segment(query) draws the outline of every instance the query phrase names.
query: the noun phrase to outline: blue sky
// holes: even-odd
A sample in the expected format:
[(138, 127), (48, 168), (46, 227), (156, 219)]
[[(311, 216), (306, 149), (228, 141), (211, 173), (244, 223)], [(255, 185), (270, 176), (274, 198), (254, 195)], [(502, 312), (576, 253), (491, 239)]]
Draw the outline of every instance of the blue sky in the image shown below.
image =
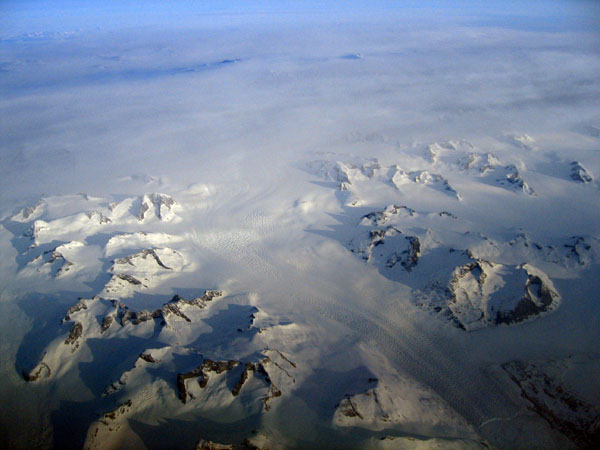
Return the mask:
[(177, 1), (171, 2), (149, 1), (53, 1), (3, 0), (0, 4), (0, 35), (4, 37), (33, 32), (56, 32), (74, 30), (112, 29), (135, 26), (177, 26), (190, 25), (207, 20), (223, 20), (223, 16), (233, 17), (241, 15), (261, 20), (272, 20), (276, 17), (280, 20), (294, 20), (301, 16), (316, 19), (360, 20), (363, 16), (397, 14), (405, 18), (471, 20), (494, 26), (515, 26), (526, 29), (530, 25), (535, 28), (545, 27), (549, 29), (573, 28), (598, 29), (600, 20), (600, 2), (593, 0), (533, 0), (524, 2), (512, 0), (498, 1), (466, 0), (387, 1), (383, 0), (346, 2), (338, 1), (245, 1), (241, 0), (215, 1)]

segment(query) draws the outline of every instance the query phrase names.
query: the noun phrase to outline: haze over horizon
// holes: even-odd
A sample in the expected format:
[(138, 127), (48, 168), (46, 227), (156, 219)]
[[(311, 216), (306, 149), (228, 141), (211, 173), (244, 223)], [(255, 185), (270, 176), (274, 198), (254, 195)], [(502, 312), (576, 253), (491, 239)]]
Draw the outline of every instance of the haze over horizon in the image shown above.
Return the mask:
[(600, 301), (600, 4), (586, 0), (403, 2), (268, 1), (184, 2), (40, 2), (9, 0), (0, 5), (0, 245), (0, 420), (0, 440), (12, 448), (221, 448), (394, 448), (596, 448), (600, 416)]

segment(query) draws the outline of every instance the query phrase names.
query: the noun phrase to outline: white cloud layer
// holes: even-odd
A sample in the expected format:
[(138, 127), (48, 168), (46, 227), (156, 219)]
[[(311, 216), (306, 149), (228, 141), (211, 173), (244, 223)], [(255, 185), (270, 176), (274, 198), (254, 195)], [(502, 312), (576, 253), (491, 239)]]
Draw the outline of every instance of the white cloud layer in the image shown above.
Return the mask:
[[(9, 1), (0, 6), (0, 243), (0, 333), (1, 371), (2, 427), (11, 426), (8, 410), (31, 426), (10, 432), (10, 440), (60, 446), (69, 435), (62, 418), (78, 414), (71, 400), (98, 414), (109, 411), (101, 389), (123, 377), (139, 380), (122, 389), (135, 400), (119, 434), (99, 433), (117, 448), (121, 438), (148, 444), (156, 424), (171, 419), (189, 433), (189, 419), (207, 415), (220, 424), (228, 414), (240, 421), (239, 435), (255, 427), (283, 446), (326, 444), (378, 448), (380, 436), (423, 435), (426, 445), (450, 445), (444, 438), (456, 438), (467, 447), (483, 439), (495, 445), (567, 445), (575, 438), (549, 426), (549, 418), (529, 413), (512, 381), (523, 375), (519, 365), (500, 366), (515, 359), (534, 361), (535, 371), (575, 377), (586, 367), (591, 385), (598, 373), (597, 338), (598, 240), (600, 236), (600, 37), (596, 2), (451, 2), (359, 3), (352, 7), (334, 2), (135, 3), (41, 3)], [(180, 405), (173, 381), (165, 391), (138, 353), (168, 346), (161, 354), (168, 374), (200, 352), (246, 362), (268, 348), (281, 350), (297, 363), (294, 384), (279, 372), (282, 398), (269, 400), (279, 417), (254, 415), (261, 404), (241, 396), (252, 416), (245, 416), (226, 390), (210, 385), (212, 398), (230, 399), (208, 411)], [(176, 292), (195, 294), (201, 287), (224, 290), (223, 303), (186, 313), (201, 325), (153, 334), (142, 326), (119, 329), (110, 339), (127, 339), (133, 350), (120, 361), (105, 360), (100, 324), (88, 315), (81, 348), (62, 354), (60, 320), (78, 297), (106, 297), (88, 306), (99, 317), (114, 306), (107, 299), (119, 298), (131, 308), (157, 309)], [(493, 306), (503, 285), (522, 291), (525, 283), (558, 292), (540, 318), (515, 326), (495, 326)], [(394, 205), (408, 205), (415, 213), (387, 217), (404, 252), (377, 252), (362, 215), (395, 211)], [(477, 259), (488, 272), (487, 284), (470, 273), (453, 284), (470, 303), (438, 306), (434, 290)], [(21, 372), (46, 351), (53, 378), (41, 387), (23, 382)], [(149, 219), (139, 220), (144, 199), (151, 192), (172, 195), (176, 202), (165, 221), (159, 205)], [(252, 313), (251, 338), (219, 335), (229, 320), (237, 326)], [(145, 382), (170, 412), (160, 416), (156, 404), (140, 406)], [(483, 329), (468, 334), (437, 317), (452, 314)], [(79, 419), (74, 435), (90, 443), (91, 418)], [(393, 408), (394, 398), (418, 417), (408, 425)], [(407, 267), (410, 254), (422, 259), (411, 271), (389, 265), (393, 255)], [(228, 435), (214, 424), (189, 439)], [(351, 413), (353, 406), (376, 413), (362, 423)], [(380, 412), (370, 399), (392, 392)], [(103, 361), (111, 370), (93, 376), (94, 362)], [(593, 404), (599, 393), (591, 388), (579, 396)], [(356, 444), (345, 430), (346, 425), (361, 428)], [(515, 416), (527, 434), (516, 437)], [(201, 336), (208, 337), (211, 348), (201, 348)], [(346, 380), (375, 379), (363, 386)], [(130, 269), (129, 256), (144, 263)], [(422, 248), (405, 247), (417, 237)], [(118, 276), (138, 276), (139, 285)], [(330, 391), (322, 383), (341, 383)], [(198, 399), (208, 392), (194, 387)], [(561, 360), (561, 370), (547, 362)]]

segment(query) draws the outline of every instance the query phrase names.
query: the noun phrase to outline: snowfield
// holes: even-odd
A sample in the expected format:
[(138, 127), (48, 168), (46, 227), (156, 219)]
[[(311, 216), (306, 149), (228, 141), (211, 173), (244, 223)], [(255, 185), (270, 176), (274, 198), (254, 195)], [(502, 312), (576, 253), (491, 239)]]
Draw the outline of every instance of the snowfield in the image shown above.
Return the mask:
[(600, 146), (597, 102), (600, 64), (596, 35), (588, 30), (549, 31), (442, 21), (435, 26), (426, 18), (355, 17), (327, 32), (310, 13), (294, 26), (275, 12), (271, 23), (258, 13), (237, 27), (205, 22), (150, 38), (147, 29), (117, 31), (140, 40), (130, 45), (102, 30), (70, 34), (11, 34), (0, 41), (2, 100), (1, 174), (6, 187), (0, 195), (0, 360), (2, 440), (15, 448), (158, 449), (286, 448), (377, 449), (595, 448), (600, 442), (600, 186)]

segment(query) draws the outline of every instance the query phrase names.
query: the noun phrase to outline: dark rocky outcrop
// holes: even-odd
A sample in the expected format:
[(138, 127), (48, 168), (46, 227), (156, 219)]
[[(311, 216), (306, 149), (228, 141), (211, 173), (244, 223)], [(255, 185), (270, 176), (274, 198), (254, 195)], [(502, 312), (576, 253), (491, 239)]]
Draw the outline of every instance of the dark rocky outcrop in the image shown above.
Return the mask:
[(114, 316), (112, 315), (108, 315), (104, 317), (104, 318), (101, 325), (101, 333), (103, 333), (107, 331), (110, 327), (114, 321)]
[[(367, 242), (360, 242), (356, 247), (353, 242), (349, 245), (352, 251), (360, 254), (362, 258), (368, 262), (374, 260), (382, 262), (388, 268), (393, 268), (399, 263), (409, 273), (418, 263), (421, 252), (421, 243), (417, 236), (404, 235), (399, 229), (389, 225), (386, 229), (377, 229), (369, 231)], [(375, 250), (375, 248), (382, 246), (379, 250)]]
[(421, 245), (419, 239), (415, 236), (406, 236), (405, 238), (407, 242), (407, 249), (406, 249), (399, 253), (395, 252), (385, 265), (390, 268), (394, 267), (395, 264), (399, 262), (404, 268), (408, 273), (414, 267), (418, 264), (419, 258), (421, 251)]
[(34, 260), (40, 260), (44, 261), (43, 265), (47, 265), (51, 266), (51, 270), (54, 275), (54, 277), (59, 278), (64, 275), (68, 273), (74, 265), (71, 261), (70, 261), (58, 250), (65, 246), (64, 245), (60, 245), (51, 250), (46, 251), (41, 255), (37, 256)]
[(157, 361), (157, 360), (153, 358), (153, 356), (149, 353), (143, 353), (138, 357), (145, 361), (151, 363), (156, 363)]
[(191, 378), (200, 378), (199, 382), (200, 388), (205, 388), (209, 379), (207, 372), (214, 372), (218, 374), (229, 371), (241, 363), (235, 360), (221, 361), (214, 361), (207, 358), (203, 363), (194, 369), (186, 373), (181, 373), (177, 375), (177, 385), (179, 397), (183, 404), (187, 403), (188, 394), (187, 389), (184, 381)]
[(443, 280), (434, 281), (421, 290), (415, 292), (415, 303), (422, 308), (437, 313), (459, 328), (472, 331), (491, 325), (514, 324), (537, 317), (558, 307), (560, 303), (560, 295), (555, 289), (550, 279), (541, 271), (530, 265), (507, 266), (475, 258), (468, 251), (463, 254), (472, 260), (456, 267), (453, 271), (446, 285)]
[(113, 222), (110, 218), (106, 216), (102, 213), (98, 211), (94, 210), (95, 211), (90, 211), (86, 212), (86, 216), (91, 220), (95, 220), (99, 224), (107, 224)]
[[(114, 420), (126, 413), (130, 410), (133, 404), (131, 399), (130, 399), (116, 407), (114, 410), (104, 414), (103, 419)], [(106, 425), (109, 423), (105, 420), (101, 421)]]
[(524, 296), (511, 311), (505, 312), (499, 311), (496, 317), (495, 324), (504, 323), (509, 324), (523, 321), (531, 317), (547, 311), (552, 305), (558, 294), (553, 291), (545, 284), (541, 278), (535, 275), (529, 275), (526, 284)]
[(62, 323), (64, 323), (71, 320), (71, 314), (87, 309), (86, 299), (80, 299), (77, 303), (69, 308), (65, 316), (62, 320)]
[[(272, 362), (269, 357), (265, 357), (261, 362), (248, 362), (244, 363), (234, 360), (220, 361), (216, 361), (209, 359), (205, 359), (201, 365), (186, 373), (181, 373), (177, 375), (177, 387), (180, 400), (185, 404), (190, 396), (185, 383), (187, 379), (198, 378), (199, 388), (205, 388), (209, 380), (208, 372), (213, 372), (217, 374), (230, 371), (243, 363), (244, 367), (238, 380), (232, 389), (232, 395), (237, 396), (248, 379), (251, 372), (261, 377), (269, 388), (267, 395), (262, 400), (265, 411), (269, 411), (270, 407), (268, 403), (272, 398), (280, 397), (282, 394), (281, 390), (275, 386), (264, 364)], [(278, 367), (281, 366), (274, 364)]]
[(261, 448), (253, 444), (250, 439), (246, 439), (240, 444), (225, 444), (217, 443), (212, 441), (204, 440), (200, 440), (196, 445), (196, 450), (261, 450)]
[(79, 346), (80, 342), (79, 342), (83, 332), (83, 325), (79, 322), (75, 322), (70, 330), (69, 334), (64, 342), (65, 345), (69, 345), (73, 346), (72, 351), (78, 350)]
[(133, 285), (138, 285), (136, 286), (142, 285), (142, 282), (136, 278), (130, 275), (124, 274), (118, 274), (114, 275), (116, 276), (122, 280), (127, 282)]
[(149, 211), (154, 210), (157, 217), (162, 220), (168, 220), (173, 207), (177, 204), (173, 197), (165, 194), (156, 193), (142, 195), (141, 202), (137, 215), (137, 218), (140, 222), (145, 220)]
[(407, 206), (402, 205), (400, 206), (392, 204), (388, 206), (382, 211), (376, 211), (369, 213), (365, 215), (361, 218), (361, 222), (365, 223), (366, 222), (373, 226), (383, 226), (395, 217), (401, 216), (399, 215), (402, 214), (406, 217), (414, 217), (416, 213), (415, 210)]
[(504, 172), (503, 176), (499, 177), (497, 180), (499, 184), (512, 188), (512, 189), (521, 191), (529, 195), (535, 195), (535, 191), (525, 182), (521, 175), (516, 166), (511, 164), (511, 165), (504, 166)]
[(336, 406), (343, 415), (347, 417), (357, 417), (362, 420), (363, 417), (351, 400), (351, 396), (346, 395), (344, 399), (340, 403), (340, 404)]
[(162, 318), (162, 310), (157, 309), (157, 310), (151, 312), (147, 310), (136, 311), (132, 311), (127, 309), (128, 310), (120, 310), (119, 313), (121, 317), (121, 324), (124, 325), (128, 322), (130, 322), (134, 325), (138, 325), (144, 322), (154, 319), (158, 319)]
[(502, 164), (498, 157), (493, 153), (478, 153), (472, 152), (457, 161), (458, 166), (464, 171), (468, 171), (483, 175), (494, 170)]
[(173, 270), (164, 264), (154, 249), (145, 249), (134, 254), (118, 259), (113, 262), (116, 264), (129, 264), (135, 267), (134, 260), (140, 258), (145, 260), (149, 257), (153, 258), (157, 264), (159, 266), (167, 270)]
[(41, 210), (45, 203), (43, 199), (39, 199), (34, 205), (27, 207), (23, 209), (16, 215), (11, 219), (15, 221), (26, 222), (35, 214)]
[(392, 166), (391, 170), (393, 174), (390, 181), (398, 190), (402, 190), (402, 185), (407, 182), (411, 182), (430, 186), (439, 191), (457, 199), (461, 201), (461, 195), (452, 187), (447, 179), (440, 174), (436, 173), (431, 173), (426, 170), (419, 170), (407, 172), (401, 169), (397, 166)]
[(564, 248), (568, 250), (567, 258), (575, 260), (578, 264), (582, 266), (586, 265), (587, 259), (585, 255), (591, 251), (591, 245), (587, 243), (585, 238), (581, 236), (572, 236), (566, 244), (564, 244)]
[(527, 363), (520, 361), (512, 361), (501, 365), (514, 383), (520, 388), (522, 397), (531, 403), (530, 409), (537, 413), (548, 422), (551, 426), (564, 434), (580, 448), (587, 449), (595, 449), (600, 448), (600, 410), (597, 405), (592, 405), (571, 392), (557, 380), (552, 377), (533, 363)]
[(142, 202), (138, 211), (138, 212), (137, 216), (138, 220), (143, 221), (145, 217), (146, 213), (150, 208), (149, 204), (145, 202)]
[(25, 381), (30, 382), (34, 382), (41, 378), (48, 378), (51, 374), (51, 370), (49, 366), (44, 362), (40, 362), (33, 370), (29, 372), (23, 371), (22, 374)]
[(169, 302), (164, 304), (162, 308), (151, 311), (145, 310), (137, 311), (131, 311), (126, 305), (113, 299), (113, 303), (117, 309), (117, 314), (123, 327), (128, 321), (135, 325), (151, 320), (156, 319), (160, 320), (161, 325), (168, 325), (167, 320), (169, 316), (173, 315), (181, 318), (188, 322), (192, 322), (190, 318), (182, 312), (181, 308), (185, 306), (193, 306), (202, 309), (206, 307), (209, 302), (218, 297), (222, 296), (222, 291), (206, 290), (203, 296), (195, 298), (191, 300), (186, 300), (176, 294)]
[(453, 219), (457, 219), (457, 216), (447, 211), (442, 211), (437, 214), (441, 217), (448, 217)]
[(580, 162), (576, 161), (570, 162), (570, 178), (575, 181), (579, 183), (590, 183), (594, 180), (591, 175), (587, 169), (582, 166)]

